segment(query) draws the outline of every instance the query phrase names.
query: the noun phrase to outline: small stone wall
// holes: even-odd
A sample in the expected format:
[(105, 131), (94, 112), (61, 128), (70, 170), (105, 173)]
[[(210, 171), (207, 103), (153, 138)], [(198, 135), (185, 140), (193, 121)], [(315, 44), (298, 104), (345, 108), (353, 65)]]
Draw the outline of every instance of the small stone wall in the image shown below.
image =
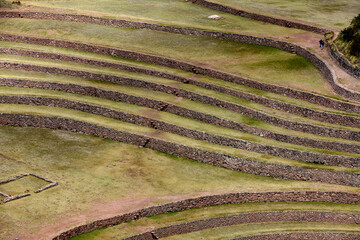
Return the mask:
[(220, 100), (216, 98), (198, 94), (190, 91), (179, 89), (173, 87), (151, 82), (123, 77), (75, 70), (63, 69), (52, 67), (47, 67), (16, 63), (0, 62), (0, 68), (41, 72), (46, 73), (59, 74), (84, 78), (89, 79), (93, 79), (127, 85), (144, 88), (162, 92), (186, 98), (203, 103), (224, 108), (247, 116), (252, 117), (277, 126), (289, 129), (322, 136), (339, 138), (358, 141), (360, 140), (360, 132), (342, 129), (336, 129), (320, 126), (292, 121), (276, 117), (236, 104)]
[(332, 57), (338, 64), (341, 67), (348, 73), (354, 77), (356, 78), (360, 78), (360, 69), (353, 66), (341, 53), (339, 53), (333, 45), (334, 44), (330, 44), (327, 39), (325, 39), (326, 45), (329, 52)]
[[(126, 238), (123, 240), (150, 240), (163, 238), (176, 235), (199, 231), (207, 229), (243, 224), (258, 223), (290, 222), (318, 222), (350, 224), (360, 224), (360, 215), (356, 214), (344, 213), (309, 211), (283, 211), (281, 212), (259, 212), (244, 214), (240, 214), (228, 216), (213, 218), (178, 224), (156, 229)], [(357, 235), (359, 239), (360, 235)]]
[[(126, 94), (118, 92), (110, 91), (92, 87), (73, 84), (66, 84), (42, 81), (37, 81), (18, 79), (10, 79), (0, 78), (0, 86), (6, 86), (23, 87), (47, 89), (66, 92), (86, 95), (124, 102), (171, 113), (212, 124), (225, 127), (236, 130), (275, 140), (299, 145), (345, 152), (360, 153), (360, 146), (355, 144), (349, 144), (338, 142), (330, 142), (297, 137), (276, 133), (266, 130), (250, 126), (221, 118), (216, 117), (208, 114), (202, 113), (185, 108), (146, 98)], [(156, 127), (151, 124), (147, 126)]]
[[(66, 48), (85, 51), (113, 56), (160, 65), (181, 70), (199, 73), (211, 77), (232, 82), (260, 90), (284, 95), (290, 97), (296, 98), (313, 103), (340, 110), (345, 111), (360, 113), (360, 107), (357, 105), (318, 95), (289, 88), (273, 85), (239, 77), (215, 70), (209, 69), (163, 57), (156, 56), (129, 51), (92, 45), (61, 40), (50, 39), (30, 37), (6, 34), (0, 34), (0, 40), (7, 41), (12, 41)], [(326, 73), (326, 77), (330, 83), (336, 84), (334, 81), (333, 75), (328, 66), (315, 56), (306, 50), (299, 47), (295, 48), (293, 44), (278, 41), (279, 44), (273, 46), (285, 50), (291, 51), (298, 48), (311, 55), (309, 56), (302, 56), (313, 62), (317, 62), (316, 66), (321, 65), (320, 70)], [(264, 45), (267, 39), (261, 39), (257, 42), (256, 37), (244, 36), (244, 39), (238, 39), (242, 42)], [(340, 86), (338, 90), (341, 94), (345, 94), (344, 97), (355, 100), (360, 98), (357, 94), (353, 95), (351, 91), (347, 93), (347, 90), (342, 91)], [(275, 40), (268, 40), (271, 42), (267, 46), (273, 42)]]
[(288, 239), (295, 240), (348, 240), (359, 240), (360, 236), (357, 234), (337, 233), (331, 232), (325, 233), (303, 232), (296, 232), (292, 233), (272, 234), (271, 234), (246, 237), (234, 239), (235, 240), (290, 240)]
[[(238, 91), (225, 87), (182, 77), (162, 72), (140, 68), (119, 64), (75, 57), (64, 55), (19, 49), (5, 48), (0, 48), (0, 53), (41, 58), (56, 60), (67, 61), (98, 66), (118, 69), (150, 75), (169, 79), (197, 86), (226, 94), (237, 97), (260, 104), (279, 110), (325, 122), (356, 127), (360, 127), (360, 118), (344, 115), (335, 114), (326, 112), (319, 111), (271, 99), (253, 94)], [(181, 92), (177, 93), (180, 97)]]
[(189, 0), (189, 1), (198, 5), (204, 6), (208, 8), (239, 16), (268, 23), (285, 27), (291, 28), (295, 28), (313, 32), (321, 34), (331, 31), (323, 27), (320, 27), (314, 26), (307, 24), (293, 21), (264, 15), (250, 12), (243, 10), (238, 9), (227, 6), (209, 1), (203, 0)]
[(95, 221), (90, 223), (72, 228), (54, 237), (53, 240), (64, 240), (88, 232), (98, 229), (142, 218), (160, 214), (210, 206), (239, 203), (258, 202), (283, 202), (281, 201), (292, 202), (302, 201), (309, 202), (322, 202), (337, 203), (360, 204), (360, 196), (358, 193), (340, 192), (328, 192), (307, 191), (303, 192), (273, 192), (251, 193), (231, 193), (227, 194), (206, 196), (184, 200), (146, 208), (129, 213)]
[(123, 132), (89, 123), (62, 118), (48, 117), (35, 115), (13, 114), (6, 114), (4, 113), (0, 115), (0, 125), (26, 127), (37, 127), (62, 130), (70, 131), (87, 134), (140, 146), (177, 156), (194, 160), (200, 162), (237, 171), (264, 176), (285, 179), (311, 181), (350, 186), (360, 187), (360, 175), (346, 172), (302, 168), (286, 165), (262, 162), (241, 158), (219, 153), (206, 151), (196, 148), (189, 147), (184, 145), (168, 142), (154, 138), (142, 136), (135, 134)]
[[(22, 178), (30, 175), (41, 179), (48, 182), (50, 183), (46, 185), (41, 187), (37, 190), (34, 191), (34, 193), (38, 193), (50, 188), (58, 185), (58, 183), (57, 182), (41, 176), (37, 174), (32, 173), (28, 173), (26, 174), (22, 174), (0, 181), (0, 185), (3, 184), (9, 183), (10, 182), (15, 181)], [(1, 201), (4, 203), (23, 198), (32, 195), (29, 193), (25, 193), (13, 196), (9, 194), (1, 192), (0, 191), (0, 195), (4, 197), (6, 197)]]
[(137, 115), (114, 110), (99, 106), (64, 99), (40, 97), (18, 96), (4, 96), (0, 96), (0, 104), (20, 104), (42, 106), (47, 106), (64, 108), (81, 111), (89, 113), (103, 116), (123, 121), (156, 129), (191, 138), (216, 144), (226, 146), (242, 149), (275, 156), (313, 163), (354, 168), (360, 168), (360, 159), (355, 157), (350, 157), (338, 155), (332, 155), (308, 152), (271, 146), (258, 143), (211, 134), (201, 131), (194, 130), (157, 120)]

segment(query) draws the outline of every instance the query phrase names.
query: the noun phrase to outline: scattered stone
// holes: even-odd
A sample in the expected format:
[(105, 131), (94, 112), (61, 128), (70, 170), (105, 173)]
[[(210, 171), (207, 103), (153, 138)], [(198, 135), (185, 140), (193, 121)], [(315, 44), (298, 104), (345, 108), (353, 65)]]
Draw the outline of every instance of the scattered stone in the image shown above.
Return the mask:
[(212, 16), (208, 16), (208, 19), (216, 20), (220, 20), (223, 19), (223, 18), (217, 15), (210, 15)]

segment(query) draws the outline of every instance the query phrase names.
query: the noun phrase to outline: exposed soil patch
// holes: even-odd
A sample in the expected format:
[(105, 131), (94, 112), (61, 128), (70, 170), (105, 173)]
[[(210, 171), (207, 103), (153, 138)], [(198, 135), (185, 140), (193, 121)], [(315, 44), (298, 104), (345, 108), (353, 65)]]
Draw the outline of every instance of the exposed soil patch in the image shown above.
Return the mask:
[(60, 215), (56, 223), (44, 227), (40, 230), (36, 232), (30, 233), (23, 233), (16, 236), (20, 239), (29, 240), (41, 240), (50, 239), (60, 233), (70, 228), (90, 222), (95, 220), (107, 218), (133, 211), (139, 209), (163, 203), (177, 201), (197, 196), (214, 194), (214, 192), (206, 192), (202, 193), (197, 193), (196, 195), (188, 194), (184, 194), (164, 196), (157, 197), (137, 198), (125, 198), (116, 200), (106, 203), (94, 201), (90, 209), (80, 213), (69, 213), (70, 217), (63, 215), (65, 214)]

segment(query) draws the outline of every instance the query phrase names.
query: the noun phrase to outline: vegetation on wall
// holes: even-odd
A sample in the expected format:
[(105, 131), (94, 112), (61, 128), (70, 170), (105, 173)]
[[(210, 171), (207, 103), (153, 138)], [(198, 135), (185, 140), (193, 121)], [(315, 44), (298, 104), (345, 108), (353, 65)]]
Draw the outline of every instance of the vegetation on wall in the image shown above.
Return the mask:
[(341, 31), (338, 38), (335, 42), (336, 45), (350, 60), (353, 63), (359, 64), (360, 56), (360, 14), (353, 18), (351, 22), (350, 26), (346, 28)]

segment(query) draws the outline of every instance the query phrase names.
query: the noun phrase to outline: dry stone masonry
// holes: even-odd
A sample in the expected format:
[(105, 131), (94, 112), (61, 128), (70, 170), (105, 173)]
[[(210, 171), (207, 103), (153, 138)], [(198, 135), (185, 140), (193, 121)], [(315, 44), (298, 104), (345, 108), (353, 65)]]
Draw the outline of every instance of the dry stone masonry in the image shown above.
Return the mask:
[[(15, 55), (25, 56), (55, 60), (67, 61), (98, 66), (119, 69), (134, 72), (165, 78), (197, 86), (211, 90), (223, 93), (264, 105), (271, 108), (310, 118), (320, 121), (323, 121), (335, 124), (345, 125), (355, 127), (360, 127), (360, 119), (352, 116), (342, 115), (319, 111), (291, 104), (244, 92), (238, 91), (232, 89), (209, 83), (193, 80), (194, 79), (185, 78), (175, 75), (157, 71), (119, 64), (88, 59), (58, 54), (10, 48), (0, 48), (0, 53)], [(178, 96), (182, 93), (177, 92)], [(178, 88), (173, 88), (176, 89), (181, 92)]]
[(305, 191), (303, 192), (268, 192), (246, 193), (247, 192), (239, 193), (231, 193), (227, 194), (206, 196), (184, 200), (146, 208), (129, 213), (95, 221), (94, 222), (78, 226), (62, 233), (53, 238), (53, 240), (63, 240), (88, 232), (101, 228), (127, 222), (146, 217), (172, 212), (180, 211), (197, 208), (227, 204), (257, 202), (295, 202), (299, 201), (310, 202), (345, 203), (352, 204), (360, 204), (360, 196), (358, 193), (340, 192), (327, 192)]
[(4, 95), (0, 97), (0, 104), (20, 104), (40, 106), (47, 106), (64, 108), (76, 110), (107, 117), (127, 122), (168, 132), (195, 139), (212, 143), (246, 150), (286, 158), (313, 163), (318, 163), (328, 165), (340, 166), (354, 168), (360, 168), (360, 158), (315, 153), (289, 149), (266, 145), (261, 144), (207, 133), (182, 127), (157, 120), (133, 114), (118, 111), (103, 107), (64, 99), (40, 97), (18, 96), (8, 96)]
[[(326, 212), (304, 211), (283, 211), (281, 212), (260, 212), (227, 216), (201, 220), (173, 225), (156, 229), (126, 238), (123, 240), (147, 240), (158, 239), (176, 235), (199, 231), (207, 229), (244, 224), (256, 223), (285, 222), (318, 222), (335, 223), (356, 224), (360, 224), (360, 217), (358, 214), (342, 213)], [(360, 237), (360, 235), (356, 236)]]
[(206, 151), (171, 142), (161, 140), (130, 133), (123, 132), (89, 123), (69, 119), (34, 115), (0, 113), (0, 125), (24, 127), (36, 127), (63, 130), (87, 134), (127, 143), (148, 148), (181, 157), (212, 165), (226, 168), (237, 171), (264, 176), (285, 179), (311, 181), (350, 186), (360, 187), (360, 175), (353, 173), (315, 169), (309, 169), (286, 165), (262, 162), (228, 155), (219, 153)]
[(360, 131), (355, 131), (343, 129), (337, 129), (320, 126), (304, 123), (292, 121), (277, 117), (236, 104), (225, 101), (212, 97), (195, 93), (187, 90), (178, 89), (173, 87), (151, 82), (123, 77), (111, 75), (74, 70), (64, 69), (53, 67), (49, 67), (17, 63), (0, 62), (0, 68), (20, 70), (33, 71), (46, 73), (59, 74), (89, 79), (93, 79), (132, 86), (144, 88), (162, 92), (186, 98), (203, 103), (224, 108), (247, 116), (252, 117), (277, 126), (289, 129), (322, 136), (339, 138), (358, 141), (360, 140)]
[[(49, 182), (49, 184), (45, 185), (34, 191), (34, 193), (38, 193), (50, 188), (58, 185), (58, 183), (57, 182), (41, 176), (37, 174), (32, 173), (28, 173), (26, 174), (22, 174), (14, 176), (4, 180), (0, 181), (0, 185), (8, 183), (23, 178), (27, 176), (33, 176), (41, 179), (47, 182)], [(0, 193), (1, 196), (6, 197), (1, 201), (4, 203), (23, 198), (32, 195), (29, 193), (25, 193), (13, 196), (9, 194), (1, 192)]]
[(77, 85), (75, 84), (66, 84), (43, 81), (36, 81), (21, 79), (10, 79), (0, 78), (0, 86), (6, 86), (23, 87), (47, 89), (66, 92), (86, 95), (124, 102), (171, 113), (212, 124), (264, 137), (278, 141), (286, 142), (299, 145), (345, 152), (360, 153), (360, 146), (355, 144), (349, 144), (338, 142), (333, 142), (309, 139), (291, 136), (277, 133), (228, 120), (211, 115), (195, 111), (185, 108), (162, 102), (146, 98), (126, 94), (118, 92), (109, 91), (93, 87)]

